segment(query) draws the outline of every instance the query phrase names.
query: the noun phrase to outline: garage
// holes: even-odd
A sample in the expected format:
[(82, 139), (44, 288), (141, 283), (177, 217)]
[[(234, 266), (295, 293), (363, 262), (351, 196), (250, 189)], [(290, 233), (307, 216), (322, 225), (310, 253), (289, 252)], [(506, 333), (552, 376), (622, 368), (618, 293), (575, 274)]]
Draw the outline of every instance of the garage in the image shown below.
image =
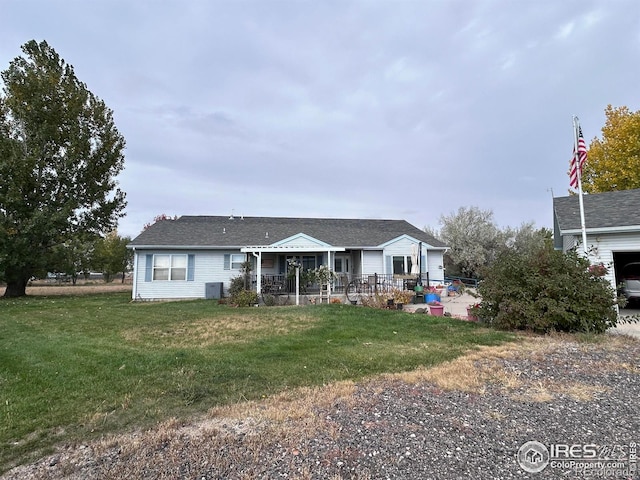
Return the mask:
[[(625, 269), (629, 264), (638, 263), (638, 288), (640, 292), (640, 189), (588, 194), (583, 196), (587, 249), (591, 263), (601, 263), (611, 268), (605, 277), (616, 290), (624, 279)], [(582, 249), (582, 233), (579, 200), (577, 195), (553, 198), (554, 228), (554, 244), (557, 250), (567, 251), (572, 248)], [(628, 307), (636, 308), (640, 301), (636, 301)]]
[(637, 309), (640, 305), (640, 252), (614, 252), (613, 255), (616, 284), (619, 288), (619, 292), (627, 296), (629, 301), (624, 310)]
[(622, 277), (623, 267), (632, 263), (640, 263), (640, 251), (633, 252), (613, 252), (613, 264), (616, 277), (616, 284), (618, 285), (622, 282)]

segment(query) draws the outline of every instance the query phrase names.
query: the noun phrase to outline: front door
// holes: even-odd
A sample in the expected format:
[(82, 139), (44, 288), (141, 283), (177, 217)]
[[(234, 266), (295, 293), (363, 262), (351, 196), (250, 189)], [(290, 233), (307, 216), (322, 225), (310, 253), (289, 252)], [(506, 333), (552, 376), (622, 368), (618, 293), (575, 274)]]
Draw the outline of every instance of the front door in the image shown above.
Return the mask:
[(335, 286), (340, 287), (346, 286), (349, 282), (351, 270), (351, 260), (349, 255), (344, 255), (336, 254), (334, 260), (334, 267), (333, 269), (336, 275), (336, 279)]

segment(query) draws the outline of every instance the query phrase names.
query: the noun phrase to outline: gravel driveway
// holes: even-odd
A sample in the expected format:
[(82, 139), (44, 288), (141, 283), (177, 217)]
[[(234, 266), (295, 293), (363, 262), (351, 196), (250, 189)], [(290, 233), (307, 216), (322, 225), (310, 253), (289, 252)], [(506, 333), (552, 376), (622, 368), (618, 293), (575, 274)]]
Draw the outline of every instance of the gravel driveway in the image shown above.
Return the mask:
[[(606, 335), (592, 342), (580, 342), (569, 336), (550, 337), (524, 336), (520, 343), (483, 349), (436, 368), (352, 384), (335, 385), (211, 412), (208, 417), (188, 424), (169, 422), (151, 431), (119, 436), (90, 445), (70, 446), (32, 466), (21, 467), (4, 475), (1, 479), (56, 478), (89, 479), (119, 478), (258, 479), (461, 479), (586, 478), (585, 472), (574, 467), (596, 451), (603, 464), (618, 466), (619, 470), (589, 470), (599, 478), (639, 478), (632, 459), (634, 444), (640, 442), (640, 341), (622, 335)], [(516, 460), (520, 447), (528, 441), (539, 441), (551, 454), (551, 462), (541, 463), (534, 458), (535, 467), (546, 466), (541, 473), (527, 473)], [(567, 455), (564, 445), (577, 445)]]
[[(640, 338), (640, 322), (636, 322), (632, 323), (619, 323), (616, 329), (612, 329), (613, 332), (633, 336)], [(628, 317), (635, 317), (640, 318), (640, 309), (636, 308), (628, 308), (620, 310), (620, 314), (621, 318)]]

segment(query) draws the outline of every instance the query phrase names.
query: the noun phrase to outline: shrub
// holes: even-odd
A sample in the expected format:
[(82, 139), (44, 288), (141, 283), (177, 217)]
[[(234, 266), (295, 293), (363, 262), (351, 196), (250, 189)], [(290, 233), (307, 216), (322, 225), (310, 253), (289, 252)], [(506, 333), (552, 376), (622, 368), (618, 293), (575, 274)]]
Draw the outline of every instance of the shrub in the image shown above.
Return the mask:
[(395, 303), (399, 303), (406, 304), (410, 303), (415, 293), (414, 291), (398, 289), (399, 288), (393, 288), (391, 294), (392, 298), (394, 299)]
[(369, 295), (365, 295), (361, 297), (361, 301), (362, 305), (366, 307), (383, 309), (388, 307), (388, 301), (390, 298), (388, 294), (384, 293), (376, 293)]
[(246, 274), (246, 273), (237, 277), (232, 278), (230, 282), (229, 295), (229, 303), (236, 306), (243, 307), (253, 305), (258, 303), (258, 296), (255, 291), (247, 289), (245, 285), (247, 281)]
[(492, 266), (485, 269), (484, 278), (477, 290), (482, 298), (477, 315), (484, 321), (502, 329), (522, 329), (544, 332), (556, 331), (601, 333), (617, 324), (616, 299), (615, 291), (604, 277), (600, 268), (591, 268), (588, 260), (582, 257), (575, 251), (564, 253), (554, 250), (550, 243), (529, 253), (520, 253), (510, 250), (503, 251)]
[(262, 294), (262, 299), (265, 306), (284, 306), (290, 304), (290, 300), (289, 296), (285, 295)]
[(328, 284), (333, 282), (337, 276), (334, 272), (324, 265), (320, 265), (319, 267), (311, 271), (316, 283), (321, 284)]
[(239, 307), (245, 307), (257, 304), (258, 302), (258, 296), (256, 292), (252, 290), (242, 290), (231, 295), (230, 299), (230, 303)]
[(239, 276), (231, 279), (230, 281), (229, 294), (232, 298), (244, 290), (245, 290), (245, 280), (243, 276)]

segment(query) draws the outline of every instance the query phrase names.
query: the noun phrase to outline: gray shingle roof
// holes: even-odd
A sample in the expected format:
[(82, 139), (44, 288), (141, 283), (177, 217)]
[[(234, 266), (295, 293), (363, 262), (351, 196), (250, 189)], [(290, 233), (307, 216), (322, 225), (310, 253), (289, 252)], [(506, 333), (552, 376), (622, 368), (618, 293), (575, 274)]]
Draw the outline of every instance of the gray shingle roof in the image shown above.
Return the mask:
[[(617, 191), (583, 195), (585, 218), (585, 225), (587, 229), (600, 228), (630, 227), (637, 226), (640, 230), (640, 189)], [(581, 229), (579, 199), (577, 195), (553, 198), (554, 214), (559, 226), (562, 231)]]
[(158, 221), (133, 240), (130, 245), (135, 246), (233, 247), (269, 245), (297, 234), (302, 233), (337, 247), (374, 247), (405, 234), (409, 235), (434, 247), (445, 247), (445, 245), (422, 230), (403, 220), (345, 219), (258, 217), (236, 217), (232, 219), (226, 216), (183, 216), (175, 220), (166, 220)]

